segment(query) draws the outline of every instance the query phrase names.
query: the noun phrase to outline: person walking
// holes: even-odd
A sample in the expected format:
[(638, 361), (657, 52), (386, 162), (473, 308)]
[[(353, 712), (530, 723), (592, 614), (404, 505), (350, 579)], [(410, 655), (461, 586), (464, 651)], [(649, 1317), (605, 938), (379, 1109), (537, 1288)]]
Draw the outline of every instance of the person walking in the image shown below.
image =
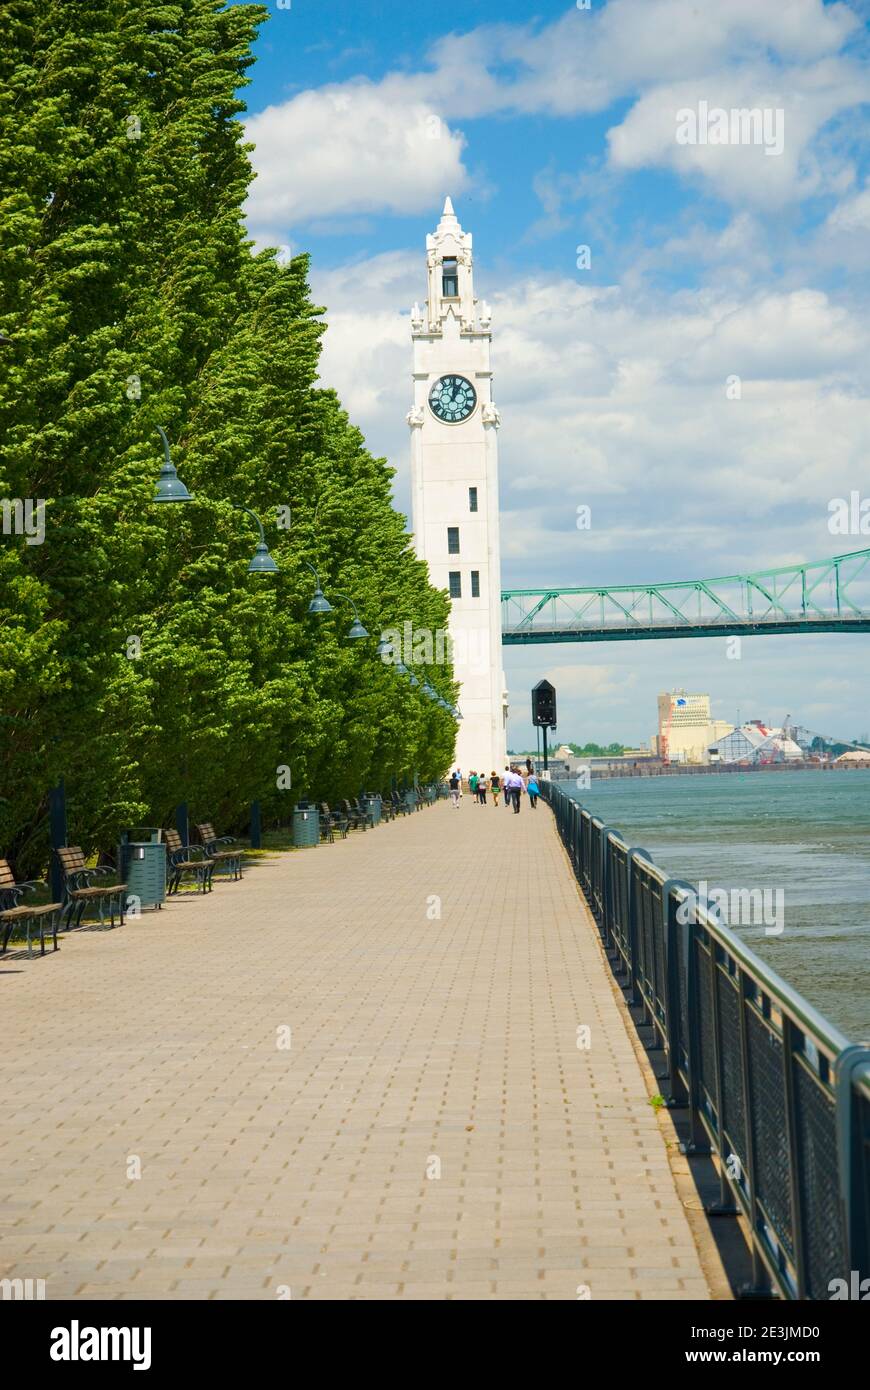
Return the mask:
[(530, 808), (535, 809), (540, 792), (538, 780), (535, 773), (531, 773), (528, 778), (527, 786)]
[(472, 797), (477, 801), (477, 792), (478, 774), (473, 770), (469, 775), (469, 787)]
[(518, 769), (512, 769), (511, 787), (513, 810), (516, 815), (520, 812), (520, 799), (522, 794), (525, 789), (525, 783)]
[(500, 789), (500, 780), (498, 775), (494, 770), (490, 776), (490, 786), (493, 797), (493, 803), (496, 807), (498, 805), (498, 801)]
[(511, 805), (512, 799), (510, 784), (510, 779), (512, 770), (510, 766), (506, 765), (504, 771), (502, 782), (504, 790), (504, 803), (506, 808), (509, 809)]
[(485, 774), (480, 774), (478, 778), (477, 790), (479, 802), (485, 805), (486, 803), (487, 785), (487, 779)]
[(449, 780), (449, 785), (451, 800), (454, 807), (458, 810), (461, 791), (460, 780), (458, 772), (453, 772)]

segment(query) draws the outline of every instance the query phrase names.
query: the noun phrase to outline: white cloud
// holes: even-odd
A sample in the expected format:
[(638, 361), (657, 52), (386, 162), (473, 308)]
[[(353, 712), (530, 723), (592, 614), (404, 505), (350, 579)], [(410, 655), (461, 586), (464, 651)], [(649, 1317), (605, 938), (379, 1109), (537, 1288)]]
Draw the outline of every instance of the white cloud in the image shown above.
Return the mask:
[[(246, 123), (257, 174), (248, 212), (255, 235), (284, 239), (288, 230), (312, 220), (387, 211), (405, 214), (430, 208), (446, 193), (459, 194), (467, 184), (464, 135), (453, 127), (456, 120), (511, 113), (567, 117), (606, 110), (619, 100), (636, 102), (609, 135), (610, 162), (617, 171), (664, 164), (690, 176), (700, 175), (726, 199), (768, 207), (841, 186), (841, 162), (829, 149), (820, 160), (811, 147), (825, 123), (867, 97), (867, 80), (842, 50), (859, 22), (848, 6), (813, 0), (790, 0), (787, 6), (737, 0), (713, 6), (694, 0), (612, 0), (588, 12), (572, 9), (549, 25), (488, 24), (438, 41), (418, 71), (389, 73), (377, 83), (362, 78), (305, 92), (250, 117)], [(785, 153), (775, 159), (754, 148), (676, 146), (674, 139), (675, 110), (703, 99), (728, 108), (772, 103), (785, 109), (787, 129)]]
[[(477, 289), (493, 303), (494, 394), (503, 418), (500, 437), (505, 583), (588, 583), (726, 573), (859, 547), (834, 541), (827, 529), (827, 500), (864, 486), (870, 441), (870, 404), (861, 364), (870, 358), (870, 328), (861, 312), (814, 289), (754, 292), (743, 301), (714, 286), (650, 298), (617, 286), (593, 288), (564, 277), (533, 277), (493, 293), (483, 266), (476, 266)], [(336, 388), (375, 452), (386, 454), (398, 471), (397, 503), (408, 507), (408, 433), (404, 418), (412, 395), (409, 319), (401, 309), (424, 291), (423, 249), (417, 254), (397, 253), (314, 276), (314, 297), (331, 307), (321, 375)], [(592, 531), (577, 531), (575, 510), (581, 502), (593, 507)], [(742, 399), (726, 398), (726, 376), (741, 376)]]
[[(656, 85), (638, 100), (621, 123), (608, 131), (609, 156), (615, 167), (630, 171), (647, 166), (669, 167), (684, 175), (701, 176), (723, 197), (738, 204), (771, 208), (797, 199), (838, 189), (843, 175), (842, 160), (833, 157), (823, 161), (810, 157), (811, 145), (825, 124), (868, 96), (867, 79), (841, 59), (825, 59), (814, 65), (784, 70), (764, 64), (694, 76), (672, 85)], [(682, 111), (697, 112), (703, 101), (709, 111), (760, 111), (769, 124), (757, 143), (679, 143), (676, 135)]]
[(837, 204), (826, 219), (825, 227), (830, 233), (852, 236), (857, 233), (870, 233), (870, 180), (862, 190)]
[(253, 230), (286, 228), (318, 218), (386, 210), (408, 214), (428, 208), (448, 192), (460, 192), (467, 180), (462, 163), (463, 135), (451, 130), (433, 107), (418, 97), (359, 80), (350, 84), (303, 92), (284, 104), (271, 106), (246, 121), (246, 135), (255, 145), (253, 161), (257, 176), (249, 198), (248, 215)]

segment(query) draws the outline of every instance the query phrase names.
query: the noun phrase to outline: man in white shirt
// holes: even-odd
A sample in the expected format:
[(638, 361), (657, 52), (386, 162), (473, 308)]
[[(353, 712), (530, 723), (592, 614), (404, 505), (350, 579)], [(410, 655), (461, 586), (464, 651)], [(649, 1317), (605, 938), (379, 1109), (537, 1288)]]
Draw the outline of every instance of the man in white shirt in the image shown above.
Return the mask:
[(517, 768), (512, 766), (507, 781), (508, 793), (511, 797), (514, 813), (519, 813), (520, 809), (520, 798), (525, 789), (525, 783)]

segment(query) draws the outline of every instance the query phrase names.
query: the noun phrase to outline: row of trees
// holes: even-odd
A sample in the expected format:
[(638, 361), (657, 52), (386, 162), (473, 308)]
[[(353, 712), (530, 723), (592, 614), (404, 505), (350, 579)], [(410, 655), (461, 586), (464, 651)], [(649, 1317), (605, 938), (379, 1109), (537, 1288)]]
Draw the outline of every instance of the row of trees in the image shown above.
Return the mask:
[[(431, 587), (390, 498), (391, 469), (370, 454), (332, 391), (316, 384), (324, 311), (311, 304), (305, 256), (282, 265), (273, 250), (252, 254), (241, 211), (252, 174), (238, 116), (252, 44), (265, 9), (213, 0), (8, 0), (0, 9), (0, 327), (13, 341), (0, 347), (0, 499), (7, 499), (0, 539), (0, 845), (25, 873), (45, 865), (47, 792), (61, 775), (67, 782), (73, 840), (91, 848), (112, 844), (123, 824), (165, 823), (180, 800), (223, 826), (241, 825), (254, 798), (275, 816), (300, 792), (332, 799), (410, 772), (436, 777), (451, 760), (455, 728), (452, 717), (413, 690), (365, 644), (346, 641), (350, 608), (319, 619), (305, 616), (313, 581), (304, 559), (318, 568), (325, 591), (351, 594), (370, 633), (406, 622), (435, 631), (447, 624), (448, 599)], [(185, 506), (152, 505), (161, 448), (156, 426), (167, 429), (179, 473), (195, 497)], [(257, 531), (235, 502), (262, 516), (279, 575), (247, 575)], [(23, 513), (45, 499), (44, 536), (20, 534)], [(449, 666), (425, 672), (448, 702), (456, 697)], [(278, 790), (279, 767), (290, 767), (293, 792)]]

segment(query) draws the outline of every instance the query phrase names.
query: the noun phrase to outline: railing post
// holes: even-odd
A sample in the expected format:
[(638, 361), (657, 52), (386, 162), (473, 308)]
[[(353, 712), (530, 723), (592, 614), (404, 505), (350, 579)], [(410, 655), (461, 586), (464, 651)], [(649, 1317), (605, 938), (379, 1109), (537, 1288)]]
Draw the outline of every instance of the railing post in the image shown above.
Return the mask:
[(188, 803), (185, 801), (177, 805), (175, 813), (176, 824), (176, 828), (184, 846), (189, 844)]
[(651, 863), (649, 852), (639, 847), (628, 849), (627, 856), (627, 899), (629, 955), (630, 1002), (634, 1006), (640, 1006), (643, 1002), (638, 983), (638, 938), (636, 901), (637, 895), (636, 879), (637, 873), (636, 857), (642, 856)]
[(610, 846), (609, 837), (612, 832), (610, 826), (602, 825), (600, 829), (600, 874), (601, 896), (601, 930), (605, 948), (612, 944), (612, 935), (610, 929), (610, 907), (611, 903), (610, 886)]
[[(686, 983), (687, 1016), (688, 1034), (686, 1041), (690, 1127), (690, 1139), (680, 1147), (687, 1156), (708, 1156), (712, 1151), (700, 1118), (700, 1025), (698, 1005), (696, 945), (697, 925), (694, 908), (680, 924), (680, 935)], [(696, 890), (690, 885), (684, 885), (695, 896)]]
[(688, 1105), (688, 1092), (680, 1073), (680, 1048), (682, 1031), (680, 1012), (679, 977), (680, 924), (676, 917), (677, 907), (671, 892), (672, 886), (685, 887), (681, 880), (669, 879), (662, 884), (662, 927), (664, 939), (665, 969), (665, 1028), (670, 1094), (665, 1098), (668, 1108), (680, 1108)]
[(64, 876), (57, 851), (67, 844), (67, 820), (64, 778), (60, 777), (56, 785), (49, 790), (49, 816), (51, 853), (50, 862), (50, 881), (52, 900), (58, 902), (62, 901), (64, 890)]
[(261, 808), (259, 799), (251, 802), (250, 819), (250, 843), (252, 849), (261, 849)]
[(746, 1180), (747, 1216), (751, 1237), (752, 1283), (739, 1291), (743, 1297), (768, 1297), (771, 1291), (770, 1275), (759, 1251), (757, 1233), (760, 1219), (756, 1195), (757, 1190), (754, 1130), (752, 1120), (753, 1093), (750, 1074), (747, 1014), (748, 1003), (744, 970), (738, 967), (740, 1051), (742, 1084), (744, 1096), (746, 1160), (744, 1175)]
[[(870, 1160), (870, 1047), (858, 1044), (844, 1048), (835, 1061), (835, 1091), (840, 1205), (844, 1230), (844, 1248), (847, 1254), (847, 1269), (842, 1271), (842, 1277), (847, 1280), (852, 1295), (852, 1271), (856, 1271), (859, 1291), (863, 1280), (870, 1279), (870, 1174), (866, 1171)], [(860, 1073), (867, 1085), (868, 1095), (863, 1101), (854, 1094)]]
[(804, 1247), (803, 1217), (800, 1184), (801, 1158), (796, 1123), (795, 1111), (796, 1103), (793, 1070), (793, 1026), (791, 1020), (783, 1014), (782, 1021), (782, 1048), (784, 1104), (786, 1128), (786, 1139), (789, 1155), (789, 1176), (793, 1255), (796, 1277), (796, 1297), (800, 1300), (807, 1299), (806, 1253)]

